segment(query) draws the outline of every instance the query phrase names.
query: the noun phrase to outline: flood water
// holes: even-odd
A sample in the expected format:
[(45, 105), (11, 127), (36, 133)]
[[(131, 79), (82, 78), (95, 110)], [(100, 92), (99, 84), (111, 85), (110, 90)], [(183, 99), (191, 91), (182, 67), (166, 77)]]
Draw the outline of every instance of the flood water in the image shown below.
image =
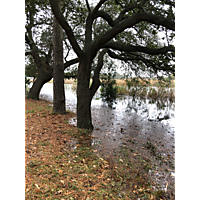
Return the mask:
[[(175, 102), (168, 99), (164, 100), (143, 99), (139, 98), (132, 98), (131, 96), (127, 96), (123, 95), (118, 97), (112, 107), (113, 108), (109, 107), (101, 98), (99, 90), (93, 98), (91, 105), (93, 124), (95, 127), (99, 128), (99, 123), (106, 118), (105, 122), (115, 118), (114, 122), (116, 123), (111, 122), (111, 123), (107, 129), (112, 131), (117, 130), (117, 125), (121, 124), (122, 128), (127, 124), (132, 122), (141, 121), (145, 121), (148, 125), (151, 121), (153, 125), (154, 124), (167, 125), (168, 133), (175, 134)], [(66, 109), (71, 111), (76, 112), (76, 105), (77, 101), (76, 97), (76, 93), (71, 89), (72, 85), (68, 84), (65, 84)], [(40, 98), (48, 100), (53, 103), (53, 83), (46, 83), (43, 87), (40, 94)], [(105, 126), (105, 123), (100, 124)]]
[[(92, 144), (97, 152), (111, 159), (116, 151), (123, 147), (134, 149), (134, 152), (142, 154), (150, 158), (154, 159), (153, 156), (149, 150), (144, 148), (144, 144), (146, 144), (150, 141), (155, 147), (157, 151), (164, 158), (171, 158), (174, 162), (175, 148), (174, 150), (175, 142), (175, 102), (167, 100), (166, 101), (146, 99), (133, 98), (129, 96), (121, 96), (116, 99), (116, 102), (111, 109), (100, 97), (100, 93), (98, 91), (91, 102), (92, 120), (94, 127), (92, 134), (93, 137)], [(76, 94), (71, 90), (72, 85), (65, 85), (66, 105), (66, 109), (76, 112)], [(40, 94), (40, 98), (53, 102), (53, 84), (48, 83), (43, 86)], [(157, 176), (158, 182), (160, 177), (167, 176), (158, 170)], [(76, 126), (76, 118), (71, 119), (70, 123)], [(162, 185), (165, 185), (167, 180), (165, 178), (161, 178)], [(76, 148), (76, 141), (73, 141), (73, 147)], [(164, 168), (169, 169), (168, 164)], [(137, 142), (132, 143), (133, 140)]]

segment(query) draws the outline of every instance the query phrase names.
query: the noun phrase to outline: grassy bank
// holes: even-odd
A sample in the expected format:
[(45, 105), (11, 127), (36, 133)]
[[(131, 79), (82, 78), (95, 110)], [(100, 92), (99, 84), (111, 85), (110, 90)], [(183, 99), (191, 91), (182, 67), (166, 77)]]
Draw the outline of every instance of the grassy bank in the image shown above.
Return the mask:
[[(160, 98), (161, 99), (165, 99), (167, 98), (173, 100), (175, 99), (175, 81), (172, 81), (170, 85), (167, 87), (162, 87), (160, 86), (158, 81), (156, 80), (151, 80), (149, 86), (145, 85), (144, 81), (141, 81), (140, 79), (141, 86), (135, 86), (133, 85), (130, 87), (127, 86), (127, 82), (124, 80), (120, 79), (116, 79), (117, 91), (117, 95), (129, 95), (144, 98), (149, 98), (156, 99)], [(72, 90), (75, 91), (76, 91), (77, 87), (77, 80), (73, 79), (65, 79), (65, 84), (71, 84), (72, 86)], [(27, 87), (26, 89), (27, 93), (29, 91), (29, 87)], [(53, 78), (52, 80), (47, 83), (53, 83)], [(157, 87), (157, 89), (156, 89), (152, 87)]]
[[(126, 149), (122, 149), (119, 153), (117, 162), (113, 162), (112, 159), (108, 159), (100, 155), (92, 148), (91, 143), (92, 137), (90, 132), (79, 129), (69, 124), (69, 120), (76, 114), (67, 111), (67, 115), (58, 115), (52, 114), (52, 106), (49, 102), (42, 100), (37, 101), (26, 99), (26, 106), (25, 149), (25, 191), (26, 199), (50, 199), (54, 200), (59, 199), (63, 200), (67, 199), (71, 200), (76, 199), (139, 199), (164, 199), (165, 192), (152, 190), (152, 181), (148, 174), (149, 169), (155, 170), (152, 164), (141, 155), (133, 155), (135, 153)], [(71, 146), (72, 141), (77, 141), (78, 143), (75, 149)], [(135, 158), (130, 162), (130, 156)]]
[[(124, 86), (126, 85), (126, 81), (123, 79), (116, 79), (117, 86)], [(160, 86), (158, 80), (150, 80), (150, 84), (149, 86), (159, 87)], [(74, 79), (65, 79), (65, 84), (76, 84), (76, 80)], [(175, 80), (173, 80), (169, 86), (170, 88), (174, 88), (175, 86)], [(49, 83), (53, 83), (53, 78), (50, 82), (49, 80)], [(141, 80), (141, 82), (145, 82), (143, 81)], [(92, 79), (91, 80), (92, 82)]]

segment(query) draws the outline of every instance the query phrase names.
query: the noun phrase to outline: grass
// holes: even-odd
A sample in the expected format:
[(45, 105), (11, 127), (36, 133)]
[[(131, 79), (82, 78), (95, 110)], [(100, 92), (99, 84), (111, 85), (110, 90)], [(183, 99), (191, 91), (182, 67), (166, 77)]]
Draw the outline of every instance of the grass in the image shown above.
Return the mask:
[[(151, 162), (144, 161), (143, 157), (137, 154), (131, 162), (134, 152), (125, 148), (121, 148), (120, 152), (115, 152), (119, 159), (115, 162), (99, 154), (91, 147), (92, 137), (90, 132), (86, 130), (80, 129), (69, 124), (69, 119), (75, 114), (69, 113), (66, 115), (53, 115), (51, 112), (52, 107), (49, 107), (49, 102), (41, 100), (37, 101), (26, 98), (26, 122), (25, 137), (26, 141), (25, 154), (25, 174), (26, 184), (25, 193), (26, 199), (61, 199), (123, 199), (158, 199), (163, 193), (156, 192), (151, 188), (152, 183), (148, 173), (149, 169), (154, 170)], [(76, 148), (72, 149), (70, 145), (71, 141), (77, 141)]]
[[(65, 79), (64, 82), (66, 84), (73, 84), (77, 81), (74, 79)], [(47, 83), (53, 83), (53, 79), (52, 79)]]
[[(151, 79), (150, 82), (150, 86), (153, 87), (160, 87), (159, 81), (157, 80), (155, 80)], [(122, 86), (122, 87), (126, 85), (126, 81), (122, 79), (116, 79), (117, 86)], [(75, 84), (77, 80), (73, 79), (65, 79), (65, 84)], [(167, 87), (171, 88), (174, 88), (175, 86), (175, 80), (172, 80), (170, 85)], [(52, 79), (47, 83), (53, 83), (53, 79)], [(140, 80), (141, 83), (144, 83), (144, 81)], [(92, 79), (91, 80), (92, 82)]]
[[(128, 89), (127, 85), (125, 80), (121, 79), (116, 79), (116, 82), (118, 87), (117, 91), (117, 95), (130, 95), (139, 96), (143, 98), (161, 98), (161, 99), (165, 98), (174, 99), (175, 97), (175, 80), (172, 80), (170, 84), (167, 88), (163, 86), (161, 87), (158, 81), (159, 80), (155, 80), (151, 79), (149, 84), (148, 87), (144, 87), (136, 90), (138, 90), (137, 92), (133, 91), (134, 89), (134, 85), (133, 88)], [(75, 92), (77, 88), (77, 80), (73, 79), (66, 79), (65, 82), (65, 84), (72, 84), (72, 90)], [(140, 79), (141, 85), (145, 85), (145, 83), (142, 79), (141, 81)], [(157, 87), (157, 89), (152, 89), (152, 87)], [(53, 83), (53, 80), (52, 80), (48, 83)], [(149, 88), (149, 92), (148, 93), (148, 89), (146, 88)], [(92, 78), (90, 82), (91, 84), (92, 80)], [(163, 85), (167, 85), (165, 84), (163, 83)], [(166, 93), (166, 89), (168, 90)], [(169, 91), (168, 89), (169, 87)]]

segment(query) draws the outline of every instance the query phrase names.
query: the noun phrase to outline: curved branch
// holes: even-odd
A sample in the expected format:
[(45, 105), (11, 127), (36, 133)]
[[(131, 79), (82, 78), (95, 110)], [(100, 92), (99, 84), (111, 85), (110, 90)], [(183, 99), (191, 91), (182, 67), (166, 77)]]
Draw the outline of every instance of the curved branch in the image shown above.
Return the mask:
[(68, 60), (65, 64), (64, 62), (64, 70), (70, 66), (79, 62), (79, 59), (77, 58), (73, 59), (69, 61)]
[(175, 73), (175, 69), (170, 67), (170, 66), (166, 65), (168, 66), (161, 67), (159, 63), (155, 63), (155, 62), (149, 59), (147, 59), (140, 55), (132, 55), (134, 54), (125, 56), (115, 54), (114, 52), (109, 50), (108, 53), (108, 55), (112, 58), (124, 61), (126, 62), (127, 61), (141, 61), (148, 67), (150, 67), (156, 70), (170, 71), (174, 73)]
[(98, 63), (94, 71), (93, 81), (91, 86), (90, 89), (90, 97), (92, 98), (96, 92), (100, 85), (100, 81), (99, 76), (101, 70), (103, 66), (103, 59), (104, 55), (108, 52), (108, 49), (105, 49), (101, 51), (98, 57)]
[(124, 51), (125, 52), (139, 52), (146, 53), (151, 55), (155, 55), (164, 54), (168, 52), (175, 52), (175, 47), (173, 46), (169, 46), (157, 49), (148, 48), (148, 47), (137, 46), (122, 44), (115, 42), (109, 42), (102, 47), (104, 48), (110, 48), (114, 50)]
[(138, 13), (134, 15), (126, 20), (124, 20), (121, 22), (117, 24), (110, 29), (104, 34), (96, 41), (93, 44), (93, 56), (95, 56), (96, 52), (108, 42), (118, 34), (125, 30), (126, 29), (132, 27), (140, 22), (145, 21), (153, 24), (160, 25), (161, 25), (171, 30), (175, 30), (175, 25), (174, 21), (167, 19), (163, 18), (163, 17), (147, 13)]
[(94, 17), (98, 11), (99, 9), (103, 4), (104, 3), (108, 0), (100, 0), (99, 2), (94, 9), (91, 14), (92, 17)]
[(27, 34), (25, 34), (25, 40), (30, 47), (31, 51), (31, 54), (34, 60), (37, 64), (37, 67), (40, 68), (42, 67), (42, 63), (40, 58), (39, 55), (39, 51), (37, 47), (33, 41), (29, 38)]
[(103, 11), (98, 11), (95, 16), (94, 19), (99, 18), (97, 17), (101, 17), (108, 22), (108, 24), (112, 27), (116, 24), (112, 19), (110, 15), (107, 13)]

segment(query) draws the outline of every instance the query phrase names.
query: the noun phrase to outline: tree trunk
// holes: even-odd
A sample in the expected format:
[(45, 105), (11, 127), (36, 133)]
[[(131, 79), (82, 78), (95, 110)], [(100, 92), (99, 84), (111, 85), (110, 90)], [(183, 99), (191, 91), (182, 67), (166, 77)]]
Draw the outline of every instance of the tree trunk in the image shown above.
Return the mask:
[(52, 72), (50, 68), (49, 70), (46, 74), (43, 70), (44, 69), (42, 69), (38, 71), (39, 75), (36, 80), (36, 82), (35, 80), (29, 92), (27, 97), (30, 98), (37, 100), (39, 99), (39, 96), (41, 89), (45, 83), (51, 80), (52, 78), (53, 73)]
[[(29, 92), (27, 97), (30, 98), (38, 100), (39, 98), (39, 96), (41, 89), (45, 83), (49, 82), (53, 77), (53, 70), (48, 64), (47, 72), (43, 72), (45, 71), (43, 70), (42, 69), (38, 71), (38, 78), (37, 76), (36, 81), (34, 81), (32, 86)], [(78, 62), (78, 59), (73, 59), (69, 61), (67, 61), (64, 65), (64, 69)], [(73, 78), (77, 77), (76, 75), (72, 76), (70, 75), (65, 77), (66, 78)]]
[(83, 57), (79, 63), (77, 81), (77, 126), (80, 128), (89, 129), (93, 129), (91, 114), (91, 100), (92, 100), (91, 96), (91, 92), (89, 88), (90, 76), (90, 74), (91, 62), (88, 61), (84, 55)]
[(77, 97), (77, 126), (78, 128), (89, 129), (93, 129), (91, 114), (91, 100), (89, 99), (83, 89), (76, 92), (79, 94), (79, 97)]
[(63, 32), (62, 34), (62, 29), (59, 24), (54, 15), (53, 24), (53, 52), (54, 56), (53, 73), (53, 96), (53, 113), (55, 113), (66, 114), (65, 103), (65, 99), (64, 80), (64, 72), (63, 53), (63, 49), (62, 38)]
[(39, 94), (41, 90), (41, 89), (45, 83), (42, 78), (37, 78), (37, 79), (33, 84), (33, 85), (30, 90), (27, 97), (32, 99), (39, 100)]
[(107, 48), (99, 54), (98, 59), (98, 63), (94, 71), (93, 80), (92, 84), (90, 87), (90, 82), (91, 64), (92, 62), (90, 58), (91, 53), (88, 53), (81, 58), (79, 62), (78, 72), (77, 81), (78, 81), (77, 88), (77, 126), (80, 128), (89, 129), (93, 129), (91, 113), (91, 102), (94, 95), (98, 89), (100, 85), (99, 75), (101, 70), (103, 66), (103, 58), (106, 52), (107, 52)]

